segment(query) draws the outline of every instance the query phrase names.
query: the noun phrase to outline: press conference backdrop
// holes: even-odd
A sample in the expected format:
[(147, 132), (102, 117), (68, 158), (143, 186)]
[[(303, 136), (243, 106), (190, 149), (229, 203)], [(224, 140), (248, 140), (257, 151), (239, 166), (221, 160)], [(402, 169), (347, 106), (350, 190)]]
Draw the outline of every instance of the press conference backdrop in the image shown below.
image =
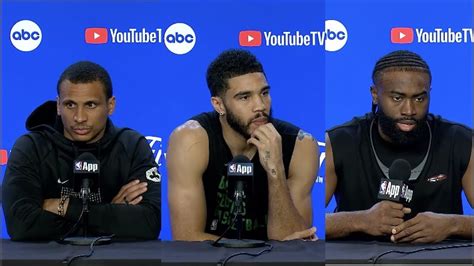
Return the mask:
[[(472, 128), (473, 58), (473, 0), (429, 0), (390, 0), (382, 1), (356, 0), (332, 0), (326, 2), (326, 17), (339, 20), (344, 24), (348, 32), (348, 42), (338, 53), (326, 53), (326, 127), (330, 128), (349, 120), (355, 116), (370, 112), (371, 106), (371, 99), (369, 91), (372, 71), (376, 61), (384, 55), (394, 50), (407, 49), (420, 54), (429, 64), (433, 77), (430, 104), (430, 112), (440, 115), (446, 119), (459, 122)], [(464, 213), (473, 214), (472, 209), (463, 195)], [(334, 200), (327, 207), (326, 212), (332, 212), (336, 206)]]
[[(211, 110), (204, 74), (208, 64), (221, 50), (249, 45), (248, 49), (257, 55), (263, 63), (272, 89), (274, 115), (294, 123), (314, 135), (320, 143), (320, 160), (324, 164), (324, 129), (341, 123), (370, 110), (370, 77), (374, 63), (381, 56), (395, 49), (409, 49), (421, 54), (429, 62), (433, 75), (433, 86), (430, 111), (448, 119), (472, 126), (472, 37), (472, 2), (467, 0), (439, 1), (370, 1), (364, 0), (296, 1), (86, 1), (10, 1), (2, 1), (2, 109), (2, 135), (0, 146), (1, 178), (11, 148), (16, 138), (25, 132), (24, 122), (31, 111), (45, 100), (54, 99), (57, 78), (64, 68), (78, 60), (91, 60), (103, 65), (111, 73), (118, 102), (116, 113), (111, 117), (117, 125), (132, 127), (148, 137), (163, 175), (163, 222), (162, 239), (171, 239), (167, 203), (166, 152), (168, 137), (174, 128), (196, 113)], [(318, 226), (318, 237), (324, 237), (324, 203), (323, 166), (313, 190), (314, 225)], [(444, 43), (424, 42), (436, 32), (463, 32), (466, 40)], [(133, 31), (156, 32), (155, 42), (141, 43), (127, 43), (126, 38)], [(392, 44), (391, 29), (395, 27), (413, 28), (413, 41), (402, 36), (410, 32), (395, 32), (392, 40), (407, 44)], [(32, 20), (42, 33), (29, 23), (16, 23), (24, 20)], [(464, 201), (465, 213), (472, 213), (468, 203)], [(325, 211), (333, 211), (333, 201)], [(18, 32), (14, 39), (10, 39), (11, 32)], [(2, 236), (8, 237), (3, 225)], [(170, 42), (165, 43), (165, 37), (170, 35)], [(188, 34), (195, 38), (183, 40)], [(28, 53), (20, 50), (34, 49)], [(181, 40), (182, 45), (172, 44)]]
[[(222, 51), (229, 48), (246, 48), (256, 55), (263, 63), (271, 89), (274, 116), (291, 122), (314, 135), (320, 143), (320, 150), (324, 155), (324, 120), (325, 50), (316, 37), (308, 37), (312, 42), (303, 41), (302, 36), (313, 36), (310, 32), (324, 32), (324, 2), (320, 1), (106, 1), (68, 1), (64, 3), (57, 1), (9, 1), (2, 2), (2, 138), (1, 143), (2, 155), (1, 178), (3, 179), (7, 158), (16, 138), (25, 133), (25, 121), (32, 110), (45, 101), (56, 98), (56, 82), (62, 71), (70, 64), (80, 60), (89, 60), (99, 63), (107, 69), (112, 77), (117, 104), (116, 112), (111, 116), (116, 125), (134, 128), (148, 137), (162, 173), (162, 239), (171, 239), (167, 194), (166, 153), (168, 138), (173, 129), (195, 114), (211, 110), (210, 96), (205, 80), (205, 72), (209, 63)], [(324, 191), (323, 178), (319, 177), (313, 188), (314, 225), (318, 227), (318, 238), (324, 238)], [(299, 45), (289, 45), (290, 38), (299, 40)], [(1, 237), (8, 237), (4, 225)], [(136, 43), (139, 37), (143, 43)]]

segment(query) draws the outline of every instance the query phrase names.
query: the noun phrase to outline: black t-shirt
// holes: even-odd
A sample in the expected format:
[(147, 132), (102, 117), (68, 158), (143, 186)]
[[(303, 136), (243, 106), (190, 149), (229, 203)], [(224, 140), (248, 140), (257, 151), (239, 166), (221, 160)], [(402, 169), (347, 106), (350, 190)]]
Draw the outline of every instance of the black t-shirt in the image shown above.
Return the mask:
[[(462, 178), (468, 166), (472, 147), (472, 131), (468, 127), (448, 121), (430, 114), (427, 120), (432, 131), (432, 139), (431, 148), (424, 167), (416, 181), (410, 181), (413, 191), (413, 198), (408, 207), (412, 208), (412, 216), (420, 212), (430, 211), (438, 213), (463, 214), (461, 193), (462, 189)], [(379, 201), (377, 197), (381, 178), (385, 176), (376, 161), (370, 142), (369, 132), (371, 123), (374, 118), (372, 114), (367, 114), (362, 117), (357, 117), (345, 124), (332, 128), (328, 132), (332, 147), (335, 169), (338, 180), (335, 195), (337, 206), (336, 211), (350, 211), (365, 210), (370, 208)], [(412, 147), (405, 151), (393, 151), (402, 158), (411, 161), (411, 164), (418, 164), (424, 156), (427, 145), (422, 143), (417, 147)], [(389, 162), (393, 157), (388, 156), (389, 146), (379, 146), (383, 141), (374, 134), (374, 146), (382, 162), (389, 167)], [(416, 155), (411, 156), (402, 152), (412, 153)]]
[[(226, 174), (226, 164), (232, 160), (232, 155), (230, 150), (223, 137), (222, 130), (217, 112), (208, 112), (196, 116), (190, 119), (197, 121), (206, 130), (209, 141), (209, 160), (208, 165), (203, 175), (203, 181), (206, 199), (207, 215), (205, 231), (208, 233), (220, 236), (232, 222), (233, 218), (233, 189), (229, 187), (228, 180)], [(268, 185), (266, 172), (260, 164), (258, 151), (251, 160), (254, 165), (254, 176), (252, 181), (247, 182), (246, 197), (244, 204), (243, 228), (241, 237), (249, 239), (260, 239), (264, 240), (268, 239), (267, 232), (268, 204)], [(281, 120), (273, 119), (272, 123), (281, 136), (282, 140), (283, 159), (286, 177), (287, 176), (290, 162), (299, 128)], [(225, 237), (230, 238), (237, 238), (237, 233), (235, 225), (226, 233)]]

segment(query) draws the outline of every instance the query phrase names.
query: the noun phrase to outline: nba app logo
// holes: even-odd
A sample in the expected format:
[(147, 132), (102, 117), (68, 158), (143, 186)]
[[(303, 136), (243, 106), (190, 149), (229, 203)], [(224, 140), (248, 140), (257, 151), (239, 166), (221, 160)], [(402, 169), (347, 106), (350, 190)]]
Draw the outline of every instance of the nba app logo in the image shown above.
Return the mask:
[(25, 52), (29, 52), (35, 50), (40, 44), (42, 40), (42, 34), (41, 30), (38, 25), (34, 22), (30, 20), (21, 20), (16, 23), (11, 29), (10, 34), (10, 38), (11, 42), (15, 48), (21, 51)]

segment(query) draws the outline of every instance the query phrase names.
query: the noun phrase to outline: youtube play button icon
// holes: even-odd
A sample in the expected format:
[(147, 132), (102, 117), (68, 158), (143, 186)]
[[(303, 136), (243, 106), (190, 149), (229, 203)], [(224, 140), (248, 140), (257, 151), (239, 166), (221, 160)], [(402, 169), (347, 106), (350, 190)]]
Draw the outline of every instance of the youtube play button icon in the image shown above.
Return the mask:
[(107, 28), (87, 28), (85, 31), (85, 42), (89, 44), (102, 44), (107, 43), (108, 39), (108, 33)]
[(412, 43), (414, 39), (414, 33), (413, 28), (403, 27), (396, 27), (391, 29), (391, 42), (397, 44), (405, 44)]
[(262, 35), (260, 31), (251, 30), (247, 30), (245, 31), (240, 31), (239, 36), (239, 42), (240, 46), (249, 47), (261, 46), (262, 42)]
[(7, 153), (7, 150), (1, 149), (0, 150), (0, 165), (6, 165), (8, 160), (7, 155), (8, 157)]

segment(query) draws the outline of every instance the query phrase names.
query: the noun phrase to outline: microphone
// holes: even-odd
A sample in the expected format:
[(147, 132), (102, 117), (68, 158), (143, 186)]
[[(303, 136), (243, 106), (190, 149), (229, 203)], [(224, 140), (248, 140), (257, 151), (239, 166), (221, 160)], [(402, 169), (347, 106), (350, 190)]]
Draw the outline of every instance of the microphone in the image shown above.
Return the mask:
[(242, 203), (246, 196), (244, 188), (248, 187), (247, 186), (247, 181), (252, 179), (254, 171), (253, 168), (253, 164), (246, 156), (242, 155), (236, 155), (228, 165), (227, 170), (227, 175), (229, 180), (229, 184), (234, 184), (228, 187), (234, 187), (234, 191), (233, 195), (234, 201), (234, 210), (237, 212), (242, 212)]
[(384, 200), (388, 200), (403, 204), (404, 205), (410, 203), (413, 197), (413, 191), (406, 182), (409, 178), (411, 174), (411, 167), (408, 161), (401, 159), (395, 159), (389, 169), (389, 179), (385, 178), (381, 178), (381, 183), (379, 188), (378, 199)]
[(75, 186), (75, 190), (79, 192), (79, 198), (82, 199), (82, 205), (83, 205), (81, 214), (77, 222), (70, 231), (71, 232), (82, 219), (83, 236), (63, 238), (60, 242), (65, 244), (78, 245), (91, 245), (91, 243), (95, 243), (99, 245), (109, 244), (111, 241), (111, 237), (92, 237), (88, 236), (88, 226), (89, 202), (92, 195), (91, 192), (91, 188), (98, 183), (98, 179), (100, 171), (100, 162), (92, 153), (86, 152), (78, 156), (76, 160), (73, 163), (73, 167), (74, 181), (75, 185), (80, 183), (80, 189)]
[(83, 205), (85, 208), (85, 212), (88, 212), (88, 208), (87, 204), (90, 197), (91, 192), (91, 188), (94, 183), (94, 180), (98, 179), (98, 177), (100, 170), (99, 166), (100, 164), (96, 157), (92, 154), (88, 152), (84, 152), (74, 161), (74, 165), (73, 172), (75, 177), (73, 182), (78, 183), (79, 179), (81, 182), (81, 186), (79, 192), (79, 196), (82, 200)]
[[(236, 248), (247, 248), (260, 247), (265, 245), (265, 241), (246, 239), (242, 239), (241, 235), (243, 228), (243, 215), (245, 214), (243, 202), (246, 197), (245, 190), (249, 181), (253, 180), (254, 170), (254, 165), (245, 155), (237, 155), (227, 165), (227, 175), (229, 184), (229, 188), (234, 188), (233, 199), (233, 207), (232, 211), (234, 215), (234, 220), (220, 237), (216, 241), (211, 244), (214, 246)], [(235, 224), (236, 222), (237, 239), (222, 239), (227, 231)]]

